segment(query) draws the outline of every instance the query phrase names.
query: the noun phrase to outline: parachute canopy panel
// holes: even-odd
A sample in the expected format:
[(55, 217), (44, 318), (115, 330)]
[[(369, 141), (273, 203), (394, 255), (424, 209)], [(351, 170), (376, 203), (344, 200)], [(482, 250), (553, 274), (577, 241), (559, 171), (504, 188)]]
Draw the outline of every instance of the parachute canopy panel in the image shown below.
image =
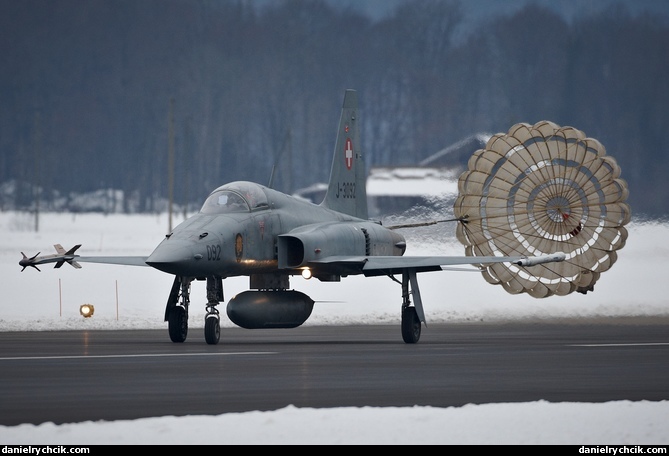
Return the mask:
[(454, 205), (455, 216), (460, 220), (456, 233), (468, 256), (504, 256), (521, 255), (536, 256), (565, 252), (566, 261), (526, 267), (509, 264), (479, 265), (487, 282), (501, 285), (510, 293), (527, 293), (537, 298), (592, 290), (601, 273), (609, 269), (617, 259), (617, 251), (623, 247), (627, 238), (626, 224), (630, 221), (631, 211), (627, 203), (628, 189), (616, 160), (607, 154), (601, 143), (572, 127), (561, 127), (548, 120), (531, 125), (523, 123), (514, 125), (507, 133), (492, 136), (484, 148), (477, 150), (469, 160), (468, 169), (459, 177), (458, 186), (459, 193)]

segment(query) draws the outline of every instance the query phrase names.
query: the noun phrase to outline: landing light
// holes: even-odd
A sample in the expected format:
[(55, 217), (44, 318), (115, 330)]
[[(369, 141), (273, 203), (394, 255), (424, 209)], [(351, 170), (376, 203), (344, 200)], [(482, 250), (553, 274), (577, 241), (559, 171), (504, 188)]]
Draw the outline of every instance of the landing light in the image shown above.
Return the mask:
[(309, 279), (312, 277), (312, 271), (308, 268), (304, 268), (306, 269), (303, 269), (301, 274), (303, 278), (308, 280)]
[(84, 304), (80, 306), (80, 314), (85, 318), (90, 318), (94, 313), (94, 306), (91, 304)]

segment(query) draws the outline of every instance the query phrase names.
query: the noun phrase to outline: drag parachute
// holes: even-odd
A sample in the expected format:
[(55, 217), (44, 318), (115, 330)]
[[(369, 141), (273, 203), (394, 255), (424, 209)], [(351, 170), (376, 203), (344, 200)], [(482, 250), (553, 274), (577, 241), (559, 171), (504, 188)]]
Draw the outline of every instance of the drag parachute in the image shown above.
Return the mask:
[(537, 256), (565, 252), (566, 261), (526, 267), (502, 263), (478, 265), (488, 283), (502, 285), (510, 294), (524, 293), (539, 298), (555, 295), (566, 295), (575, 291), (585, 293), (592, 290), (601, 273), (609, 269), (617, 260), (617, 251), (623, 247), (628, 235), (625, 225), (630, 221), (631, 211), (627, 203), (628, 189), (626, 182), (620, 178), (620, 169), (614, 158), (608, 155), (600, 142), (571, 127), (561, 127), (547, 120), (531, 125), (523, 123), (514, 125), (507, 133), (492, 136), (484, 148), (476, 151), (469, 161), (467, 170), (459, 177), (458, 186), (459, 193), (454, 205), (454, 212), (459, 221), (456, 233), (468, 256), (507, 256), (518, 255)]

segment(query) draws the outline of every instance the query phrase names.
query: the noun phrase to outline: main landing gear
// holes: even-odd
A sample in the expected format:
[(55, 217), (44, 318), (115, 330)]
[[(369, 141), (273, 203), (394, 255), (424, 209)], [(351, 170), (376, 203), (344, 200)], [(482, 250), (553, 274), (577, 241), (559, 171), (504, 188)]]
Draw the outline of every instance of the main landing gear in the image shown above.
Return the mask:
[(165, 319), (168, 323), (168, 330), (170, 338), (173, 342), (181, 343), (186, 340), (188, 332), (188, 309), (190, 301), (190, 287), (192, 279), (176, 276), (168, 299), (165, 315)]
[[(401, 330), (403, 341), (408, 344), (414, 344), (419, 341), (421, 334), (422, 326), (421, 321), (425, 321), (422, 303), (416, 277), (416, 272), (413, 270), (405, 270), (402, 274), (402, 295)], [(411, 293), (415, 301), (415, 305), (411, 307), (409, 284), (411, 284)]]
[(224, 300), (223, 296), (222, 277), (207, 277), (207, 300), (204, 333), (207, 344), (214, 345), (218, 344), (220, 337), (220, 315), (217, 306), (220, 302)]
[(410, 344), (414, 344), (418, 342), (420, 338), (422, 326), (415, 307), (406, 306), (402, 308), (402, 316), (401, 327), (402, 337), (405, 343)]
[[(186, 340), (188, 332), (188, 311), (190, 303), (190, 290), (192, 278), (181, 277), (176, 276), (167, 303), (165, 315), (165, 319), (168, 323), (168, 330), (171, 341), (177, 343), (181, 343)], [(207, 300), (204, 330), (205, 339), (208, 344), (213, 345), (217, 344), (220, 339), (220, 316), (217, 307), (223, 299), (222, 277), (207, 277)]]

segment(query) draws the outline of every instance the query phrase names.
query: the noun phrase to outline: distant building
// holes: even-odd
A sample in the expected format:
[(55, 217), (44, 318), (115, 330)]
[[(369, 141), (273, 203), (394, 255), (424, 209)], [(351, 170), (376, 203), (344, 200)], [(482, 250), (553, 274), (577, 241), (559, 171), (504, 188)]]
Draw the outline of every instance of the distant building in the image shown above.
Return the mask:
[(476, 150), (484, 148), (491, 135), (481, 133), (466, 138), (433, 154), (420, 162), (414, 167), (380, 167), (371, 169), (367, 181), (367, 190), (370, 217), (375, 218), (390, 215), (404, 215), (408, 216), (419, 215), (426, 212), (438, 212), (451, 211), (458, 192), (457, 181), (461, 173), (467, 169), (468, 160)]
[[(458, 192), (457, 181), (461, 173), (467, 169), (468, 160), (476, 150), (484, 148), (491, 134), (477, 134), (468, 137), (431, 155), (414, 166), (386, 167), (370, 168), (367, 180), (367, 191), (369, 214), (370, 218), (381, 218), (385, 216), (419, 216), (427, 212), (437, 212), (452, 211), (452, 207)], [(301, 197), (317, 204), (323, 200), (327, 185), (319, 183), (295, 192), (295, 196)]]
[(457, 195), (457, 182), (458, 174), (450, 168), (415, 167), (383, 167), (381, 168), (372, 168), (367, 179), (367, 190), (369, 213), (370, 217), (375, 218), (391, 215), (406, 215), (412, 210), (435, 210), (444, 204), (452, 204)]
[(485, 133), (480, 133), (468, 137), (456, 143), (433, 154), (420, 162), (418, 166), (427, 167), (447, 167), (456, 170), (459, 174), (467, 168), (467, 164), (470, 157), (476, 150), (485, 148), (486, 143), (490, 139), (492, 135)]
[(309, 201), (316, 204), (320, 204), (323, 200), (325, 196), (327, 189), (327, 183), (317, 183), (307, 187), (296, 190), (293, 194), (293, 196)]

